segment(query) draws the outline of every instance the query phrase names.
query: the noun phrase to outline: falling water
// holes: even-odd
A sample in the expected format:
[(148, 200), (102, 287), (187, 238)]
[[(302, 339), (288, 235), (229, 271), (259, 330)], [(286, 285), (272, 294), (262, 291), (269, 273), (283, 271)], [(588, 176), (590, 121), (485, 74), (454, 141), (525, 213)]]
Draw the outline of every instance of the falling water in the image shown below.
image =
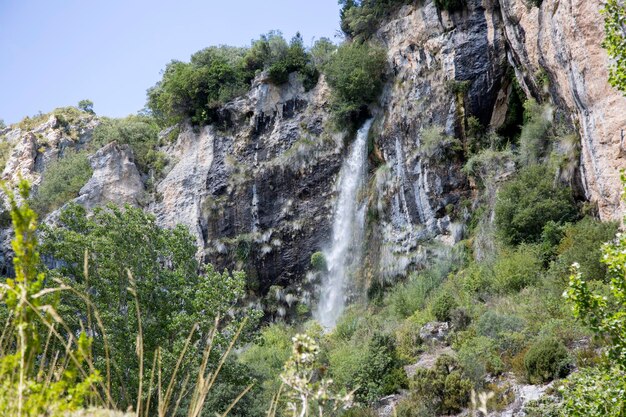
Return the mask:
[(320, 298), (315, 317), (325, 328), (332, 328), (345, 308), (347, 279), (354, 265), (358, 263), (363, 234), (365, 206), (358, 203), (358, 194), (362, 187), (366, 176), (367, 154), (367, 138), (372, 121), (368, 119), (359, 130), (348, 156), (344, 162), (339, 174), (338, 183), (339, 194), (336, 203), (332, 235), (332, 246), (324, 252), (328, 269), (327, 274), (324, 278), (321, 289)]

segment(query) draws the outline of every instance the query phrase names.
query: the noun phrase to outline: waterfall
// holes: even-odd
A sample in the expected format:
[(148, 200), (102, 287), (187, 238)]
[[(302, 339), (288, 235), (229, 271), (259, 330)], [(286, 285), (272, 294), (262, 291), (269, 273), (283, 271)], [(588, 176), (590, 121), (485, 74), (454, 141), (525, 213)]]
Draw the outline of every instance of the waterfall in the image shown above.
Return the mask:
[(323, 280), (318, 306), (314, 316), (324, 328), (333, 328), (345, 307), (348, 280), (348, 276), (360, 260), (364, 226), (365, 204), (359, 205), (358, 201), (359, 193), (365, 182), (367, 163), (367, 140), (372, 120), (367, 120), (360, 129), (347, 157), (344, 162), (340, 171), (337, 184), (339, 192), (335, 207), (332, 234), (332, 242), (330, 248), (324, 251), (327, 267), (327, 273)]

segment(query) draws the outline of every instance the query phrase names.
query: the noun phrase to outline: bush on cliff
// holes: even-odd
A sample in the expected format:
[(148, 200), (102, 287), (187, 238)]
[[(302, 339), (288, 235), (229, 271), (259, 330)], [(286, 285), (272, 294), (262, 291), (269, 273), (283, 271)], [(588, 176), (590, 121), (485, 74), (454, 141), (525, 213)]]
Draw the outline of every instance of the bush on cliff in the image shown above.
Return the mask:
[(67, 202), (77, 197), (80, 190), (90, 178), (92, 174), (92, 169), (87, 157), (87, 152), (76, 152), (68, 150), (63, 156), (50, 164), (42, 176), (42, 180), (32, 200), (32, 206), (38, 214), (43, 215), (50, 213), (60, 207)]
[(384, 20), (390, 18), (388, 17), (402, 5), (414, 3), (409, 0), (339, 0), (341, 7), (340, 16), (341, 20), (340, 24), (343, 32), (357, 42), (362, 42), (368, 40), (376, 31)]
[(271, 31), (252, 43), (251, 48), (243, 48), (224, 46), (206, 48), (193, 54), (189, 63), (178, 61), (172, 61), (167, 65), (162, 78), (156, 85), (149, 89), (147, 106), (163, 125), (173, 124), (189, 118), (193, 124), (211, 123), (218, 120), (218, 110), (222, 105), (238, 96), (245, 94), (249, 88), (251, 81), (258, 72), (268, 70), (270, 83), (279, 84), (285, 83), (290, 73), (297, 71), (301, 74), (305, 89), (310, 89), (315, 85), (319, 74), (303, 44), (303, 38), (298, 33), (288, 44), (279, 31)]
[(173, 124), (187, 118), (196, 124), (214, 121), (217, 115), (217, 109), (227, 101), (245, 92), (252, 75), (247, 71), (242, 70), (243, 57), (247, 51), (243, 48), (238, 48), (222, 46), (206, 48), (193, 54), (189, 63), (178, 61), (173, 61), (167, 64), (161, 80), (153, 87), (148, 90), (148, 99), (147, 106), (158, 119), (164, 124)]
[(335, 120), (340, 127), (356, 127), (368, 114), (368, 106), (376, 101), (381, 92), (385, 66), (385, 52), (382, 48), (368, 44), (346, 43), (339, 47), (337, 51), (330, 59), (324, 70), (328, 82), (332, 89), (331, 107)]
[(554, 177), (546, 166), (537, 165), (521, 170), (516, 178), (504, 185), (498, 193), (495, 208), (495, 221), (500, 237), (505, 243), (514, 245), (524, 242), (535, 242), (539, 240), (545, 225), (550, 221), (558, 223), (564, 223), (577, 219), (577, 209), (570, 188), (555, 183)]
[(119, 144), (127, 144), (132, 148), (134, 157), (139, 170), (145, 173), (152, 171), (156, 174), (160, 173), (164, 166), (165, 160), (165, 155), (158, 150), (159, 142), (158, 136), (159, 128), (155, 120), (151, 117), (139, 115), (132, 115), (122, 119), (116, 119), (104, 118), (100, 124), (94, 129), (91, 145), (94, 151), (110, 142), (115, 141)]

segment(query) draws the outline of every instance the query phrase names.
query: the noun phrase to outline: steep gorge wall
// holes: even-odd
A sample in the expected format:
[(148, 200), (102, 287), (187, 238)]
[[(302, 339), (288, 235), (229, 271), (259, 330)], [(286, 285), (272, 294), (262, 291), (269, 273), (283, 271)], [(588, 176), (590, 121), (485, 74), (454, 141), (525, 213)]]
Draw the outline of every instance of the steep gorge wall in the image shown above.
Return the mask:
[(544, 0), (540, 8), (528, 8), (523, 0), (499, 0), (504, 32), (509, 46), (509, 58), (517, 70), (518, 78), (527, 91), (540, 94), (542, 88), (537, 75), (545, 71), (549, 79), (548, 92), (551, 100), (571, 117), (572, 124), (577, 128), (581, 141), (581, 167), (583, 183), (587, 199), (597, 204), (602, 220), (621, 219), (624, 207), (621, 197), (620, 170), (626, 168), (625, 147), (623, 132), (626, 128), (626, 98), (607, 83), (609, 62), (606, 52), (601, 46), (604, 35), (604, 19), (600, 12), (602, 5), (601, 0)]
[[(475, 116), (485, 125), (496, 127), (503, 122), (511, 89), (509, 67), (513, 67), (520, 83), (529, 95), (552, 103), (581, 137), (580, 180), (588, 199), (596, 203), (603, 220), (621, 217), (619, 169), (625, 166), (620, 131), (626, 128), (626, 99), (607, 84), (607, 57), (600, 45), (603, 37), (599, 0), (544, 0), (540, 8), (527, 6), (524, 0), (468, 0), (464, 11), (451, 14), (438, 11), (431, 0), (399, 9), (375, 36), (387, 47), (389, 75), (379, 105), (371, 109), (374, 116), (370, 148), (370, 177), (365, 198), (368, 202), (367, 252), (368, 280), (378, 277), (392, 278), (428, 258), (432, 251), (460, 240), (475, 192), (463, 172), (464, 156), (450, 143), (431, 153), (425, 151), (425, 131), (438, 125), (447, 136), (465, 140), (465, 116)], [(329, 244), (336, 179), (350, 139), (346, 133), (334, 133), (329, 127), (329, 89), (323, 79), (310, 91), (305, 91), (296, 73), (291, 75), (288, 83), (276, 87), (260, 77), (255, 80), (249, 93), (221, 108), (219, 124), (197, 128), (182, 125), (177, 140), (162, 149), (171, 159), (164, 176), (149, 190), (145, 189), (127, 148), (107, 145), (90, 158), (95, 173), (77, 200), (92, 206), (109, 200), (119, 190), (119, 202), (141, 205), (155, 214), (161, 226), (185, 223), (197, 239), (200, 256), (222, 268), (247, 268), (250, 288), (266, 294), (274, 284), (286, 289), (279, 298), (289, 306), (295, 298), (306, 301), (313, 295), (305, 277), (311, 278), (309, 262), (311, 254)], [(97, 122), (87, 117), (74, 140), (56, 132), (52, 119), (28, 132), (13, 130), (3, 133), (17, 144), (3, 174), (9, 180), (19, 174), (37, 181), (47, 162), (68, 146), (80, 148)]]

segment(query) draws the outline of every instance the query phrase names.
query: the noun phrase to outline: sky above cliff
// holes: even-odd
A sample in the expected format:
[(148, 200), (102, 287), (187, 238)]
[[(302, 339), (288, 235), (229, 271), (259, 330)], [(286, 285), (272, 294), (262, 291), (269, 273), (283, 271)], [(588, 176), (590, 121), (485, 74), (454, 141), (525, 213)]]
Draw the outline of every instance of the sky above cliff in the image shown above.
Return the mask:
[(45, 113), (57, 107), (76, 104), (81, 99), (92, 99), (96, 113), (107, 116), (120, 117), (137, 111), (144, 107), (146, 90), (160, 79), (160, 72), (171, 59), (187, 61), (192, 53), (207, 46), (221, 44), (245, 46), (261, 34), (273, 29), (281, 30), (287, 40), (300, 30), (307, 45), (324, 36), (334, 39), (338, 30), (339, 10), (336, 0), (274, 0), (266, 1), (250, 0), (228, 1), (202, 0), (183, 0), (176, 2), (156, 0), (110, 0), (95, 2), (80, 0), (51, 1), (47, 0), (0, 0), (0, 118), (7, 123), (13, 123), (41, 111)]

